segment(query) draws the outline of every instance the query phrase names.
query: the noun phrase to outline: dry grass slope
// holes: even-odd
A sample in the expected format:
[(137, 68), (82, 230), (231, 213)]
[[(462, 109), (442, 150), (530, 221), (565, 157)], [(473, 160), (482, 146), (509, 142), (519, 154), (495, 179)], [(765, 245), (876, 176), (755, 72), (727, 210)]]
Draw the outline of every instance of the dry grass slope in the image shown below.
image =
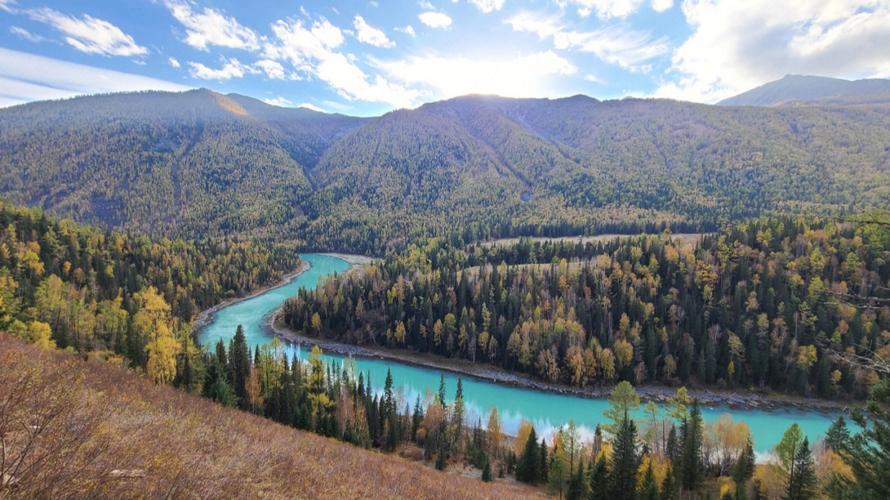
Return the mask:
[(487, 483), (446, 473), (394, 456), (372, 452), (290, 428), (163, 386), (158, 386), (121, 368), (82, 360), (70, 354), (40, 350), (0, 333), (0, 478), (0, 498), (136, 497), (219, 498), (508, 498), (536, 495), (536, 491), (505, 482)]

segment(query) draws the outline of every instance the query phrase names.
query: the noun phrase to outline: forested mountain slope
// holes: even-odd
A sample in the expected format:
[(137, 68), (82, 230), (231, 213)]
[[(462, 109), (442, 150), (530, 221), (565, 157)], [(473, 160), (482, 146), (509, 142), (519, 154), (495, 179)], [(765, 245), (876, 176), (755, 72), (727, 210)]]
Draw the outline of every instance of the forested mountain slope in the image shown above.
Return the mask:
[(299, 217), (300, 200), (313, 190), (303, 168), (313, 165), (335, 137), (361, 123), (361, 119), (297, 109), (277, 108), (243, 96), (224, 96), (204, 89), (180, 93), (151, 92), (109, 95), (36, 103), (0, 110), (0, 191), (15, 202), (42, 207), (84, 222), (99, 222), (111, 228), (127, 228), (169, 236), (202, 236), (261, 230)]
[(511, 99), (487, 96), (467, 96), (365, 119), (273, 107), (243, 96), (199, 92), (123, 94), (30, 104), (0, 111), (0, 191), (17, 202), (36, 205), (83, 220), (171, 235), (198, 236), (243, 233), (279, 239), (301, 239), (308, 247), (380, 253), (415, 236), (455, 233), (465, 240), (493, 236), (631, 231), (670, 221), (677, 230), (712, 229), (719, 220), (739, 219), (777, 210), (825, 213), (888, 205), (890, 194), (890, 105), (764, 108), (712, 106), (664, 100), (599, 101), (582, 95), (561, 99)]
[(801, 75), (787, 75), (782, 79), (768, 83), (722, 101), (718, 104), (736, 106), (766, 106), (816, 104), (890, 103), (890, 79), (865, 79), (852, 81), (835, 78)]

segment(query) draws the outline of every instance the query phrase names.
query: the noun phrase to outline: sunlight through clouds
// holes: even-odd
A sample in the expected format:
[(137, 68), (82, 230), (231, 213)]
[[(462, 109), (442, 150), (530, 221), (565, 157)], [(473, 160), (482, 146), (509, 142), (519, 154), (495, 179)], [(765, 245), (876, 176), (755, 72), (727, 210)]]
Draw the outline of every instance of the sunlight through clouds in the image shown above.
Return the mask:
[(413, 56), (402, 60), (378, 61), (374, 64), (385, 71), (391, 78), (409, 85), (420, 85), (428, 91), (427, 97), (436, 99), (447, 98), (468, 94), (494, 94), (510, 97), (540, 97), (552, 94), (546, 83), (548, 77), (574, 75), (578, 70), (571, 62), (552, 51), (545, 51), (522, 56), (483, 59), (447, 56)]

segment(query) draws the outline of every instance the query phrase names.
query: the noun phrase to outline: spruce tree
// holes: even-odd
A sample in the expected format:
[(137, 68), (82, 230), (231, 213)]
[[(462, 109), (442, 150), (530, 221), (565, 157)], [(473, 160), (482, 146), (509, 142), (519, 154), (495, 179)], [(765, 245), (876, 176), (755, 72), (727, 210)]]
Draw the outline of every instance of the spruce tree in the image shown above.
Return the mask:
[(488, 482), (492, 481), (491, 466), (490, 461), (487, 455), (485, 455), (482, 471), (481, 478), (483, 482)]
[(750, 434), (747, 440), (746, 446), (740, 454), (736, 463), (732, 471), (732, 476), (736, 485), (736, 499), (742, 500), (747, 497), (745, 490), (746, 482), (751, 479), (755, 470), (755, 457)]
[(516, 480), (531, 484), (535, 484), (540, 482), (538, 445), (534, 428), (532, 428), (522, 453), (518, 458), (516, 466)]
[(806, 500), (814, 497), (817, 485), (812, 454), (809, 447), (808, 438), (804, 438), (800, 446), (795, 450), (794, 457), (786, 486), (784, 500)]
[(607, 460), (604, 454), (599, 457), (591, 471), (590, 484), (590, 500), (607, 500), (609, 497), (609, 469)]
[(703, 476), (703, 471), (701, 453), (703, 430), (701, 412), (699, 404), (695, 399), (689, 416), (684, 421), (681, 428), (680, 484), (685, 491), (695, 491), (701, 484)]
[(614, 439), (612, 459), (612, 468), (609, 478), (609, 491), (611, 500), (632, 500), (636, 491), (636, 479), (639, 466), (639, 458), (636, 448), (636, 428), (632, 419), (625, 413)]
[(649, 460), (642, 482), (640, 486), (638, 498), (641, 500), (659, 500), (659, 490), (655, 478), (651, 460)]
[(678, 500), (679, 496), (676, 479), (674, 474), (673, 467), (669, 467), (666, 473), (664, 480), (662, 482), (661, 493), (660, 500)]

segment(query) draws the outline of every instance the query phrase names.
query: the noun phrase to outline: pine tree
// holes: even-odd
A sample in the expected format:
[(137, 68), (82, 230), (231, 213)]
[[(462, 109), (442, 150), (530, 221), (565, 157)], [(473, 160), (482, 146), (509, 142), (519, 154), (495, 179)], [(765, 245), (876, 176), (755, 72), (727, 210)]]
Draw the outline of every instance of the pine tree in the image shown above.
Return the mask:
[(746, 482), (751, 479), (755, 470), (755, 457), (750, 435), (749, 434), (745, 449), (741, 452), (735, 465), (732, 471), (732, 476), (736, 485), (736, 499), (742, 500), (747, 497), (745, 491)]
[(806, 500), (814, 497), (817, 483), (815, 473), (813, 459), (809, 446), (808, 438), (804, 438), (799, 447), (795, 450), (794, 457), (791, 468), (786, 487), (784, 500)]
[(525, 445), (523, 452), (517, 461), (516, 468), (516, 479), (522, 482), (531, 484), (535, 484), (540, 481), (539, 464), (539, 456), (538, 445), (534, 428), (532, 428)]
[(620, 424), (614, 441), (612, 459), (612, 468), (609, 478), (609, 486), (610, 498), (614, 500), (633, 499), (636, 489), (636, 479), (639, 466), (639, 458), (636, 448), (636, 427), (632, 419), (625, 413), (624, 417)]
[(651, 460), (649, 460), (641, 485), (638, 497), (641, 500), (659, 500), (659, 490), (655, 478)]
[(851, 435), (843, 419), (839, 419), (829, 432), (828, 444), (852, 470), (852, 479), (837, 475), (832, 478), (832, 489), (845, 492), (852, 498), (863, 499), (890, 499), (890, 463), (890, 388), (890, 381), (884, 380), (874, 387), (865, 411), (853, 411), (852, 420), (860, 427), (861, 431)]
[(703, 431), (700, 404), (695, 400), (688, 418), (684, 421), (681, 427), (681, 441), (680, 446), (681, 450), (680, 463), (680, 484), (685, 491), (694, 491), (700, 486), (703, 476), (703, 471), (701, 453)]
[(661, 500), (677, 500), (679, 496), (676, 479), (673, 471), (673, 467), (669, 467), (666, 473), (664, 480), (662, 481), (661, 496), (660, 495)]
[(609, 469), (607, 460), (605, 455), (601, 455), (592, 468), (590, 479), (590, 500), (607, 500), (609, 497)]
[(583, 461), (579, 459), (575, 472), (573, 472), (567, 489), (566, 496), (566, 500), (580, 500), (587, 497), (587, 486), (584, 475)]
[(488, 482), (492, 481), (491, 466), (489, 459), (486, 454), (483, 465), (481, 478), (483, 482)]
[(230, 358), (229, 360), (230, 384), (233, 388), (239, 404), (242, 408), (248, 408), (249, 404), (247, 396), (247, 380), (249, 376), (251, 363), (249, 350), (246, 343), (243, 327), (239, 323), (232, 341), (232, 346), (229, 353)]

